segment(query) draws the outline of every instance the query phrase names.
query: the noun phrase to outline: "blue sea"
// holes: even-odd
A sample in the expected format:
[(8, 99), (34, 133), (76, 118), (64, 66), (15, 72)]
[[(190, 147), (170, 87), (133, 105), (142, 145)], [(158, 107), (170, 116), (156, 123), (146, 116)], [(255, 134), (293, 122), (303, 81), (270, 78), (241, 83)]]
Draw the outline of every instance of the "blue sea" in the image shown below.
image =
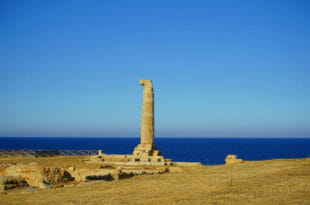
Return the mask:
[[(163, 155), (167, 158), (171, 158), (175, 161), (198, 162), (211, 165), (220, 164), (224, 164), (226, 155), (231, 154), (236, 154), (240, 158), (247, 160), (262, 160), (288, 158), (301, 158), (310, 157), (310, 138), (243, 138), (156, 138), (155, 143), (158, 149), (162, 151)], [(103, 150), (103, 153), (112, 154), (131, 154), (135, 146), (139, 144), (140, 138), (76, 138), (46, 137), (42, 138), (36, 137), (0, 137), (0, 149), (40, 149), (63, 150)]]

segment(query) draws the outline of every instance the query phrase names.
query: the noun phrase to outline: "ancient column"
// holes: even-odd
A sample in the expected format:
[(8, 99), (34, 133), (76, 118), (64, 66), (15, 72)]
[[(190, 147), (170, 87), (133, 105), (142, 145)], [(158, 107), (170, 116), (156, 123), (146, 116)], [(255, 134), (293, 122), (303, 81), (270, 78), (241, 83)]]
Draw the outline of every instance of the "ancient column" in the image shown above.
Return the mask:
[(153, 89), (152, 82), (151, 80), (140, 80), (140, 85), (144, 86), (143, 93), (143, 98), (142, 115), (141, 134), (141, 144), (153, 144), (154, 142), (154, 93)]
[(140, 144), (136, 147), (133, 153), (133, 155), (138, 156), (158, 156), (162, 154), (157, 150), (157, 149), (154, 143), (154, 93), (153, 89), (152, 82), (151, 80), (140, 80), (140, 84), (144, 87), (143, 90), (143, 102), (142, 113), (141, 134), (141, 140)]

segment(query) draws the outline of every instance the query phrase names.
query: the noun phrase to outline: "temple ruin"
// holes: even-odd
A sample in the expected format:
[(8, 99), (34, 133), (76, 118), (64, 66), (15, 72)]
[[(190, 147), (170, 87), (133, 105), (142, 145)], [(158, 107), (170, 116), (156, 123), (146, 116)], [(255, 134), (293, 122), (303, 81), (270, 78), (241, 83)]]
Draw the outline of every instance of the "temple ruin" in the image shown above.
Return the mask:
[[(94, 154), (79, 161), (87, 166), (72, 166), (64, 168), (51, 167), (47, 167), (34, 162), (27, 164), (20, 163), (16, 164), (8, 164), (0, 165), (0, 192), (5, 190), (14, 188), (31, 186), (45, 189), (46, 188), (56, 187), (59, 182), (64, 183), (72, 183), (73, 179), (76, 183), (94, 180), (105, 180), (109, 181), (113, 180), (129, 178), (137, 175), (154, 174), (162, 174), (179, 167), (184, 167), (203, 166), (198, 162), (173, 162), (172, 159), (167, 159), (162, 156), (160, 151), (157, 150), (154, 141), (154, 90), (151, 80), (140, 80), (140, 83), (143, 87), (143, 99), (140, 144), (135, 147), (132, 155), (127, 155), (105, 154), (99, 149), (98, 154)], [(39, 157), (43, 157), (50, 156), (49, 151), (40, 151)], [(86, 164), (91, 164), (95, 166), (89, 166)], [(25, 150), (22, 151), (23, 155), (25, 154)], [(73, 186), (73, 184), (68, 184), (68, 186)], [(232, 160), (236, 161), (236, 157)]]
[(140, 143), (134, 150), (132, 155), (109, 155), (99, 152), (98, 156), (94, 156), (90, 159), (90, 163), (98, 163), (98, 160), (104, 164), (113, 165), (172, 165), (172, 160), (164, 158), (161, 153), (157, 148), (154, 142), (154, 92), (153, 85), (151, 80), (140, 80), (140, 83), (143, 87), (143, 102), (142, 111), (141, 132), (141, 136)]
[(162, 155), (161, 154), (157, 149), (154, 143), (154, 92), (151, 80), (140, 80), (140, 84), (144, 87), (143, 92), (143, 102), (142, 113), (141, 134), (141, 142), (134, 150), (133, 155), (139, 157), (158, 156)]

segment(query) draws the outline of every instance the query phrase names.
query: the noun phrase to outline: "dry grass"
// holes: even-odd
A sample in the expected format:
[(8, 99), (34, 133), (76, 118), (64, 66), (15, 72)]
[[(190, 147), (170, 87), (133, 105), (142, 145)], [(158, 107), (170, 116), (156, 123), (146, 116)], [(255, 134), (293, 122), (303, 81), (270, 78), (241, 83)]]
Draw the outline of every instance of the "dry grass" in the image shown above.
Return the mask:
[[(157, 175), (139, 176), (128, 179), (115, 181), (95, 181), (81, 184), (80, 186), (68, 187), (46, 190), (41, 190), (31, 193), (18, 193), (14, 192), (6, 194), (0, 194), (0, 204), (107, 204), (310, 204), (310, 158), (304, 159), (277, 160), (249, 162), (227, 166), (223, 165), (217, 166), (208, 166), (200, 168), (173, 168), (169, 174)], [(79, 159), (75, 158), (62, 158), (57, 157), (48, 159), (37, 159), (50, 166), (69, 166), (68, 163), (74, 164), (78, 166), (83, 166), (83, 162)], [(0, 163), (8, 162), (0, 158)], [(35, 161), (32, 158), (28, 161)]]

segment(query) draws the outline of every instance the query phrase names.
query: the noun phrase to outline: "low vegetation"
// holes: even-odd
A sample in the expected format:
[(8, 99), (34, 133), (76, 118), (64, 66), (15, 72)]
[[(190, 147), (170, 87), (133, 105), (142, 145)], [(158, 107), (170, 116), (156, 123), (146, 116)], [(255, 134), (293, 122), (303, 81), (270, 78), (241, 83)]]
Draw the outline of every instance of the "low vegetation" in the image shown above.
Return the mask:
[[(133, 177), (128, 179), (111, 181), (104, 181), (100, 180), (88, 182), (52, 189), (37, 190), (33, 191), (16, 190), (0, 193), (0, 204), (113, 204), (310, 204), (310, 158), (304, 159), (283, 159), (263, 161), (247, 162), (239, 164), (196, 167), (171, 167), (169, 173), (158, 175), (146, 175)], [(44, 163), (48, 166), (83, 166), (83, 161), (78, 157), (51, 157), (47, 158), (16, 158), (12, 159), (8, 158), (0, 158), (0, 163), (33, 162)]]

